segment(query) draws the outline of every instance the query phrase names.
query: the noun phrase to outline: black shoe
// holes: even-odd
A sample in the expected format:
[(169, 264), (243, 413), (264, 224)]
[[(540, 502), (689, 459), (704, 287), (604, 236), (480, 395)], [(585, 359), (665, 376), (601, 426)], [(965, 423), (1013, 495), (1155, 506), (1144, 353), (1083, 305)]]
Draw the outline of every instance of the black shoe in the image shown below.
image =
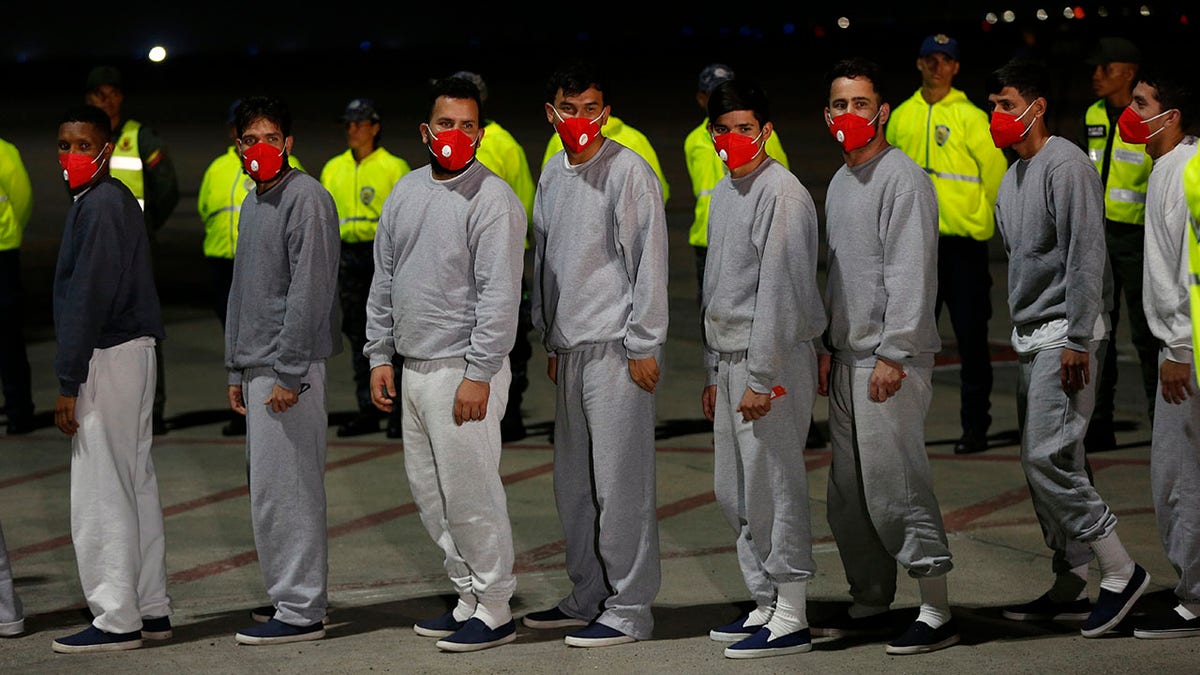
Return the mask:
[(829, 637), (838, 638), (843, 637), (876, 636), (887, 633), (892, 630), (892, 618), (890, 610), (860, 618), (852, 618), (844, 609), (840, 614), (817, 622), (810, 626), (811, 636), (816, 637)]
[(903, 655), (927, 653), (943, 649), (958, 643), (960, 639), (955, 622), (951, 620), (936, 629), (921, 621), (915, 621), (902, 636), (887, 645), (886, 653), (893, 655)]
[(1083, 598), (1065, 602), (1060, 602), (1050, 599), (1049, 594), (1045, 593), (1032, 601), (1003, 608), (1002, 615), (1005, 619), (1020, 621), (1085, 621), (1092, 612), (1092, 606), (1087, 598)]
[(350, 437), (379, 432), (379, 416), (368, 412), (361, 412), (347, 422), (339, 426), (337, 432), (337, 437)]
[(6, 433), (10, 436), (27, 434), (37, 430), (37, 425), (32, 415), (19, 417), (11, 418), (7, 421), (6, 429)]
[(1134, 633), (1135, 638), (1154, 639), (1192, 637), (1200, 636), (1200, 617), (1185, 619), (1174, 609), (1154, 615), (1141, 620), (1135, 628)]
[(1085, 451), (1090, 453), (1114, 450), (1117, 444), (1115, 439), (1114, 426), (1112, 420), (1101, 420), (1093, 419), (1089, 424), (1084, 440)]
[(962, 437), (955, 443), (954, 450), (955, 454), (974, 454), (988, 450), (988, 442), (985, 432), (974, 430), (964, 430)]
[(168, 428), (164, 418), (158, 414), (152, 417), (152, 434), (156, 436), (164, 435), (168, 432)]
[(1081, 634), (1087, 638), (1098, 637), (1115, 628), (1132, 608), (1149, 584), (1150, 576), (1141, 566), (1136, 564), (1133, 573), (1122, 592), (1114, 592), (1101, 589), (1091, 614), (1081, 627)]
[(246, 421), (245, 417), (239, 414), (235, 414), (235, 416), (231, 418), (229, 422), (222, 427), (221, 432), (222, 436), (228, 437), (241, 436), (245, 436), (247, 432), (246, 425)]
[(815, 422), (811, 422), (808, 429), (805, 447), (807, 449), (820, 449), (826, 447), (827, 442), (821, 430)]

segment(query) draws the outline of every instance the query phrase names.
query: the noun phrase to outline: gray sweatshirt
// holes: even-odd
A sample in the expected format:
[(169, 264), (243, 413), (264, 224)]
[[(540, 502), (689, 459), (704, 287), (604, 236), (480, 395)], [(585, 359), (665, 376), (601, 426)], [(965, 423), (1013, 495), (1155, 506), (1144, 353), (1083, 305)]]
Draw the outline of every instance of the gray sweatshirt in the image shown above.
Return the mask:
[(817, 284), (818, 222), (815, 207), (809, 192), (789, 170), (773, 159), (768, 159), (748, 175), (736, 179), (726, 174), (713, 189), (710, 210), (702, 308), (708, 385), (716, 384), (717, 354), (746, 352), (749, 375), (748, 386), (758, 393), (768, 393), (777, 382), (785, 360), (796, 358), (798, 346), (819, 336), (825, 327), (825, 314)]
[(1197, 138), (1187, 135), (1177, 146), (1154, 161), (1147, 189), (1144, 253), (1143, 296), (1146, 320), (1153, 335), (1165, 344), (1168, 359), (1180, 363), (1191, 363), (1193, 359), (1192, 326), (1190, 315), (1190, 295), (1191, 279), (1186, 240), (1189, 215), (1182, 178), (1185, 165), (1197, 154)]
[(508, 184), (477, 160), (465, 172), (449, 180), (434, 180), (429, 164), (411, 172), (397, 182), (383, 207), (374, 245), (375, 270), (367, 303), (366, 343), (363, 352), (373, 367), (390, 363), (393, 353), (419, 360), (466, 357), (466, 378), (487, 383), (498, 372), (515, 341), (523, 261), (523, 239), (527, 222), (524, 208)]
[(549, 159), (540, 176), (533, 213), (534, 263), (531, 304), (533, 324), (542, 334), (547, 351), (565, 352), (601, 343), (622, 341), (629, 359), (649, 358), (666, 340), (668, 323), (666, 222), (660, 184), (650, 165), (635, 152), (607, 138), (595, 156), (580, 165), (568, 166), (563, 150)]
[(932, 183), (921, 167), (901, 151), (890, 146), (875, 157), (855, 167), (844, 166), (832, 177), (825, 201), (828, 247), (828, 273), (825, 301), (829, 322), (827, 341), (835, 359), (852, 366), (873, 367), (878, 357), (903, 365), (930, 366), (941, 345), (934, 310), (937, 288), (937, 252), (938, 222), (937, 199)]
[(275, 185), (261, 195), (251, 190), (242, 204), (226, 327), (226, 364), (230, 384), (241, 384), (243, 369), (267, 366), (275, 370), (279, 386), (296, 392), (310, 364), (341, 352), (341, 340), (338, 331), (336, 293), (340, 246), (338, 220), (333, 199), (314, 177), (293, 168)]
[(1098, 314), (1111, 310), (1112, 302), (1105, 240), (1103, 190), (1094, 166), (1078, 146), (1060, 137), (1051, 136), (1038, 153), (1028, 160), (1017, 160), (1010, 166), (1001, 183), (996, 206), (996, 222), (1009, 257), (1008, 294), (1010, 313), (1016, 330), (1023, 332), (1061, 318), (1067, 321), (1067, 348), (1085, 352), (1095, 333)]
[(165, 337), (142, 211), (130, 190), (117, 179), (107, 177), (76, 196), (67, 217), (56, 267), (53, 290), (53, 314), (57, 344), (55, 371), (60, 383), (60, 394), (73, 397), (78, 395), (80, 384), (86, 381), (93, 350), (112, 347), (136, 338), (150, 336), (161, 340)]

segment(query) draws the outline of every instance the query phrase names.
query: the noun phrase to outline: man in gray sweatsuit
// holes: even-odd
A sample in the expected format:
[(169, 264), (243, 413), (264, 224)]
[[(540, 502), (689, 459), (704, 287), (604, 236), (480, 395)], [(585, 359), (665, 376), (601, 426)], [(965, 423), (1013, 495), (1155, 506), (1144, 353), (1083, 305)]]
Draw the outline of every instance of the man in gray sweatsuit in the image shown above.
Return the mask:
[[(371, 362), (371, 395), (376, 406), (387, 412), (402, 405), (406, 472), (424, 526), (445, 554), (444, 564), (459, 598), (451, 613), (415, 623), (418, 635), (441, 638), (435, 646), (446, 651), (475, 651), (511, 642), (517, 637), (509, 605), (515, 586), (513, 544), (504, 488), (499, 473), (501, 453), (500, 427), (508, 397), (511, 372), (508, 357), (516, 337), (526, 223), (525, 209), (507, 183), (475, 159), (474, 147), (483, 142), (479, 93), (472, 81), (447, 77), (432, 85), (428, 122), (421, 125), (422, 140), (429, 146), (433, 162), (402, 177), (385, 202), (375, 240), (373, 280), (368, 298), (365, 354)], [(392, 356), (403, 356), (400, 401), (396, 401)]]
[(276, 612), (267, 622), (236, 633), (238, 643), (255, 645), (314, 640), (324, 636), (323, 622), (327, 604), (327, 533), (324, 481), (327, 424), (325, 360), (341, 351), (336, 318), (336, 292), (340, 242), (336, 210), (332, 197), (317, 180), (287, 163), (293, 142), (290, 112), (280, 100), (263, 96), (245, 99), (236, 111), (237, 147), (245, 169), (257, 186), (243, 202), (226, 326), (226, 362), (230, 408), (247, 416), (247, 463), (254, 537), (264, 583)]
[(828, 517), (855, 601), (847, 613), (813, 629), (814, 636), (880, 632), (888, 627), (887, 611), (895, 596), (897, 562), (920, 583), (921, 613), (902, 636), (887, 645), (888, 654), (926, 653), (954, 645), (960, 639), (949, 608), (945, 575), (953, 568), (925, 448), (924, 424), (931, 400), (933, 357), (941, 347), (935, 319), (938, 220), (936, 194), (928, 175), (905, 154), (887, 143), (884, 128), (891, 110), (884, 98), (878, 66), (868, 61), (853, 58), (836, 64), (828, 74), (829, 98), (826, 119), (847, 163), (832, 178), (825, 201), (829, 255), (825, 308), (830, 319), (826, 340), (833, 356), (822, 356), (818, 392), (828, 394), (833, 457), (828, 486)]
[[(1076, 145), (1049, 132), (1045, 122), (1049, 84), (1044, 67), (1034, 62), (1013, 61), (992, 73), (989, 83), (993, 140), (998, 147), (1011, 147), (1018, 157), (1002, 179), (996, 206), (996, 221), (1009, 257), (1008, 298), (1013, 325), (1012, 344), (1019, 356), (1018, 411), (1021, 434), (1021, 460), (1047, 546), (1054, 550), (1054, 587), (1034, 601), (1004, 608), (1003, 616), (1014, 620), (1083, 619), (1082, 636), (1097, 637), (1116, 627), (1149, 584), (1149, 575), (1131, 559), (1116, 533), (1117, 518), (1093, 486), (1085, 466), (1084, 437), (1095, 402), (1097, 375), (1109, 337), (1108, 314), (1113, 301), (1104, 234), (1103, 192), (1099, 178), (1087, 157)], [(1089, 561), (1095, 556), (1101, 569), (1101, 590), (1094, 606), (1089, 604), (1086, 589)]]
[(533, 213), (534, 258), (532, 316), (549, 353), (549, 377), (557, 384), (554, 487), (566, 543), (566, 566), (574, 589), (556, 608), (526, 615), (522, 621), (533, 629), (587, 625), (564, 639), (570, 646), (599, 647), (651, 638), (651, 604), (660, 586), (654, 453), (655, 391), (668, 320), (666, 224), (660, 185), (651, 167), (638, 154), (600, 134), (609, 113), (603, 78), (590, 64), (570, 63), (553, 74), (547, 86), (546, 117), (564, 139), (564, 150), (550, 159), (540, 177)]

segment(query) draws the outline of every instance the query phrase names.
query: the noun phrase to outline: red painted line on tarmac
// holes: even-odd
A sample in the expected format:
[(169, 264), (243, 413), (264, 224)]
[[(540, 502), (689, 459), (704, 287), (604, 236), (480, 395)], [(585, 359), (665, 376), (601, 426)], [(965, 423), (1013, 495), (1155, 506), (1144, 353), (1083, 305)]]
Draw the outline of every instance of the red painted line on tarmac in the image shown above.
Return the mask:
[(8, 551), (9, 560), (18, 560), (25, 557), (50, 550), (70, 544), (72, 542), (70, 535), (64, 535), (14, 549)]
[(36, 480), (63, 473), (69, 472), (70, 464), (44, 469), (30, 474), (19, 476), (0, 481), (0, 489)]
[(956, 510), (943, 516), (944, 529), (948, 531), (956, 531), (964, 528), (969, 524), (1003, 509), (1031, 499), (1028, 485), (1023, 486), (1009, 490), (993, 497)]

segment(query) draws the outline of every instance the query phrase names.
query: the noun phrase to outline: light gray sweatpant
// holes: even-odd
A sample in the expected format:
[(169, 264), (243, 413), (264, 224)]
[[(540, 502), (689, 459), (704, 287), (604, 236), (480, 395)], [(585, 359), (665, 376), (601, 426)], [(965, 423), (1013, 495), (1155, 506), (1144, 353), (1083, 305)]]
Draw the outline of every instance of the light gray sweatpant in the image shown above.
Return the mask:
[(151, 452), (152, 440), (151, 419), (156, 377), (155, 338), (140, 337), (110, 348), (93, 350), (87, 379), (80, 387), (74, 412), (80, 428), (72, 438), (71, 481), (71, 531), (81, 583), (96, 628), (109, 633), (130, 633), (141, 629), (143, 617), (166, 617), (172, 613), (166, 590), (165, 545), (162, 511)]
[(1054, 552), (1053, 572), (1064, 575), (1072, 568), (1087, 564), (1095, 557), (1089, 543), (1113, 532), (1117, 519), (1094, 488), (1086, 470), (1083, 440), (1095, 403), (1095, 394), (1107, 341), (1093, 341), (1089, 347), (1090, 383), (1076, 393), (1066, 394), (1061, 384), (1061, 362), (1063, 347), (1049, 348), (1020, 356), (1017, 409), (1021, 436), (1021, 461), (1030, 489), (1033, 505), (1047, 545)]
[(879, 608), (890, 605), (895, 598), (897, 562), (914, 578), (942, 576), (953, 567), (925, 447), (925, 422), (932, 396), (931, 367), (905, 366), (906, 376), (899, 391), (881, 404), (868, 398), (872, 367), (853, 367), (834, 358), (829, 379), (829, 417), (832, 458), (828, 486), (828, 520), (839, 550), (854, 602)]
[(0, 630), (7, 628), (11, 629), (23, 624), (23, 609), (21, 601), (14, 588), (11, 566), (9, 562), (8, 555), (2, 528), (0, 528)]
[(651, 606), (661, 584), (655, 479), (655, 396), (637, 386), (630, 377), (626, 352), (620, 342), (608, 342), (557, 355), (557, 377), (554, 466), (554, 492), (566, 543), (566, 567), (574, 589), (557, 607), (567, 615), (587, 621), (593, 620), (640, 640), (650, 639), (653, 627)]
[(467, 363), (463, 357), (421, 361), (405, 357), (400, 389), (403, 403), (404, 461), (410, 488), (424, 526), (445, 555), (444, 566), (458, 594), (468, 606), (480, 604), (489, 609), (499, 607), (506, 613), (515, 588), (513, 543), (504, 487), (499, 472), (501, 453), (500, 421), (506, 408), (511, 373), (508, 358), (490, 382), (489, 398), (485, 419), (456, 425), (453, 416), (456, 392), (465, 375)]
[(717, 395), (714, 420), (714, 492), (724, 517), (737, 533), (736, 546), (738, 562), (748, 590), (758, 606), (770, 606), (776, 599), (778, 584), (807, 580), (813, 576), (816, 564), (812, 556), (811, 528), (804, 451), (816, 388), (816, 357), (812, 342), (807, 342), (786, 358), (779, 381), (771, 384), (784, 386), (786, 394), (771, 401), (771, 409), (764, 417), (749, 423), (736, 411), (747, 388), (748, 370), (745, 352), (720, 355), (717, 372)]
[(311, 363), (301, 382), (310, 387), (301, 393), (297, 404), (279, 414), (264, 404), (276, 383), (275, 371), (268, 367), (247, 369), (243, 374), (243, 398), (247, 411), (246, 447), (253, 533), (265, 588), (276, 611), (274, 618), (287, 624), (305, 626), (321, 622), (326, 614), (328, 565), (326, 500), (324, 482), (327, 426), (326, 391), (326, 368), (323, 360)]
[[(1160, 535), (1167, 558), (1180, 577), (1174, 593), (1181, 602), (1200, 603), (1200, 396), (1193, 395), (1180, 404), (1169, 403), (1163, 398), (1160, 378), (1154, 417), (1151, 450), (1151, 470), (1152, 490)], [(1160, 354), (1160, 366), (1164, 357)]]

